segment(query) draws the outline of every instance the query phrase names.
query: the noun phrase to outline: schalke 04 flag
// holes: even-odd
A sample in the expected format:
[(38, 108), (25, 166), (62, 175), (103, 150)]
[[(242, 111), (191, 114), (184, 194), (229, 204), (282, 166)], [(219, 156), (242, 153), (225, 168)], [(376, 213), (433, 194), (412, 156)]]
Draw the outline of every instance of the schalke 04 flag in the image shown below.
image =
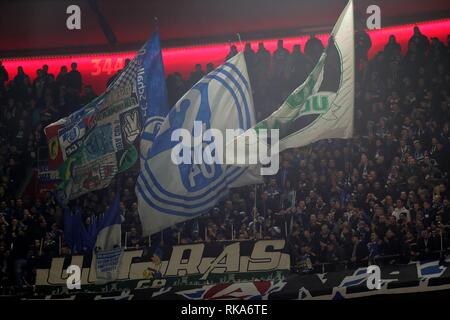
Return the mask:
[[(226, 129), (240, 129), (245, 130), (251, 128), (255, 123), (252, 95), (244, 55), (240, 53), (204, 77), (189, 90), (176, 104), (171, 110), (160, 127), (151, 147), (146, 155), (137, 181), (136, 190), (139, 213), (143, 227), (144, 235), (152, 234), (180, 222), (190, 219), (207, 212), (216, 203), (227, 195), (230, 187), (261, 182), (259, 174), (253, 174), (250, 169), (224, 165), (219, 163), (207, 164), (205, 161), (175, 164), (172, 157), (172, 151), (180, 142), (172, 140), (172, 135), (179, 129), (184, 129), (190, 133), (190, 137), (201, 138), (194, 123), (200, 123), (201, 130), (215, 129), (225, 135)], [(207, 142), (200, 142), (201, 146), (217, 147), (217, 141), (211, 139)]]
[(159, 33), (155, 32), (150, 39), (142, 48), (134, 59), (124, 68), (103, 94), (79, 110), (45, 128), (49, 146), (49, 166), (57, 167), (62, 182), (58, 187), (58, 198), (64, 203), (90, 191), (101, 189), (109, 185), (116, 174), (132, 167), (138, 158), (138, 151), (135, 145), (143, 127), (150, 118), (164, 117), (167, 112), (167, 98), (160, 46)]

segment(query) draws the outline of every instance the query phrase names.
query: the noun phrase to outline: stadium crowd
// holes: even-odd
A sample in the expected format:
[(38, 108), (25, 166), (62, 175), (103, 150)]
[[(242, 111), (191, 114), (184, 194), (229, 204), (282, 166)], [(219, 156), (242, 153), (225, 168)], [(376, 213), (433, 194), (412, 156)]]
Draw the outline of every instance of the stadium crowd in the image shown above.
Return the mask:
[[(208, 214), (171, 228), (151, 238), (152, 246), (156, 243), (172, 244), (237, 239), (287, 239), (293, 270), (301, 273), (379, 263), (406, 263), (415, 259), (439, 258), (450, 248), (450, 234), (445, 226), (450, 224), (450, 192), (448, 182), (450, 146), (450, 35), (446, 44), (435, 38), (429, 40), (416, 26), (404, 56), (393, 35), (382, 51), (369, 61), (370, 37), (364, 32), (356, 33), (356, 89), (354, 138), (346, 140), (324, 140), (304, 148), (285, 150), (281, 156), (281, 168), (276, 176), (265, 177), (265, 183), (256, 187), (250, 186), (232, 190), (227, 200), (220, 203)], [(40, 197), (29, 196), (22, 191), (30, 171), (38, 166), (38, 150), (46, 146), (43, 128), (48, 124), (72, 112), (79, 106), (93, 99), (95, 94), (89, 85), (84, 84), (75, 62), (68, 70), (64, 67), (56, 77), (48, 72), (48, 65), (38, 70), (34, 82), (19, 66), (18, 74), (12, 79), (0, 63), (0, 285), (24, 285), (33, 283), (33, 274), (37, 265), (50, 262), (51, 257), (71, 254), (71, 249), (63, 242), (63, 210), (49, 191)], [(273, 56), (261, 44), (256, 52), (247, 44), (244, 51), (251, 81), (257, 118), (261, 119), (273, 112), (308, 75), (323, 50), (323, 43), (312, 35), (302, 50), (297, 44), (290, 53), (280, 40)], [(148, 246), (149, 239), (142, 237), (134, 186), (138, 167), (121, 174), (121, 211), (123, 240), (127, 248)], [(114, 182), (109, 188), (83, 196), (71, 203), (82, 208), (83, 221), (87, 226), (111, 204), (116, 191)], [(198, 64), (187, 80), (177, 73), (167, 76), (170, 106), (174, 104), (187, 90), (205, 74)], [(208, 63), (205, 72), (211, 71), (215, 67)], [(232, 46), (228, 58), (238, 51)]]

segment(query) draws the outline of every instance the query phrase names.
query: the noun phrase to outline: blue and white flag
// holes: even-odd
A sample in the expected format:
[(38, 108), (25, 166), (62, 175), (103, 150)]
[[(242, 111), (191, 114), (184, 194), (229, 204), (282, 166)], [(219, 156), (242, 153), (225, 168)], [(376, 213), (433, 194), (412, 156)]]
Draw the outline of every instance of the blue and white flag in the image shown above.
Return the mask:
[(121, 246), (121, 228), (120, 205), (120, 197), (119, 193), (117, 193), (113, 203), (101, 218), (98, 219), (97, 226), (97, 237), (95, 245), (95, 250), (109, 250)]
[(437, 261), (425, 262), (418, 262), (416, 263), (417, 267), (418, 277), (423, 280), (433, 278), (441, 277), (446, 270), (448, 268), (440, 264), (440, 261), (436, 260)]
[[(240, 129), (245, 130), (251, 128), (255, 124), (252, 94), (245, 61), (244, 55), (239, 53), (224, 64), (204, 77), (189, 90), (175, 105), (164, 120), (141, 166), (141, 171), (137, 181), (136, 190), (139, 212), (143, 228), (144, 235), (150, 235), (183, 221), (189, 220), (206, 212), (220, 200), (227, 196), (229, 188), (249, 184), (262, 182), (260, 176), (251, 172), (251, 167), (236, 167), (217, 163), (207, 164), (205, 162), (188, 164), (188, 163), (175, 164), (172, 158), (172, 150), (181, 141), (172, 141), (172, 135), (176, 129), (185, 129), (192, 134), (195, 140), (199, 133), (195, 131), (194, 121), (201, 122), (202, 130), (217, 129), (225, 136), (225, 129)], [(213, 148), (216, 140), (212, 139), (208, 142), (201, 141), (202, 149), (206, 145)]]
[(97, 231), (97, 238), (94, 251), (96, 260), (97, 274), (97, 280), (114, 280), (117, 276), (119, 266), (123, 251), (121, 247), (121, 228), (120, 205), (120, 195), (117, 193), (113, 203), (103, 216), (98, 220)]
[(73, 210), (68, 207), (64, 209), (64, 242), (68, 245), (71, 250), (72, 254), (85, 254), (91, 252), (95, 244), (97, 232), (96, 225), (96, 221), (95, 217), (91, 217), (91, 221), (89, 225), (85, 226), (82, 220), (81, 208), (77, 207)]
[(139, 154), (137, 143), (144, 126), (148, 126), (152, 118), (159, 117), (160, 121), (167, 113), (167, 98), (159, 37), (157, 30), (141, 49), (133, 60), (126, 66), (109, 86), (104, 93), (76, 112), (51, 124), (44, 129), (49, 145), (49, 164), (54, 170), (58, 170), (61, 182), (57, 189), (57, 198), (64, 204), (71, 200), (89, 192), (107, 187), (117, 174), (129, 169), (137, 162)]
[(167, 92), (164, 74), (164, 69), (160, 45), (159, 31), (156, 31), (147, 44), (147, 57), (144, 61), (144, 69), (146, 72), (144, 73), (146, 86), (145, 85), (147, 103), (145, 105), (146, 109), (141, 109), (142, 130), (140, 142), (140, 152), (141, 166), (146, 158), (161, 125), (169, 110)]

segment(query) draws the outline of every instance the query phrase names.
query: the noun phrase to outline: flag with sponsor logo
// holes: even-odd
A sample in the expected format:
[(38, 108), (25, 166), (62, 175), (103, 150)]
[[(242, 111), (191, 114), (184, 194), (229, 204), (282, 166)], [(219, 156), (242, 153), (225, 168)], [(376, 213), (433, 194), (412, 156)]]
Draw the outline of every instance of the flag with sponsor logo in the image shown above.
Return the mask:
[(103, 94), (67, 117), (61, 119), (45, 128), (49, 146), (49, 169), (57, 169), (62, 181), (57, 190), (57, 196), (62, 203), (75, 198), (88, 192), (104, 188), (110, 184), (115, 175), (130, 168), (136, 163), (139, 153), (137, 143), (145, 120), (151, 116), (164, 116), (167, 111), (167, 105), (153, 109), (153, 100), (166, 98), (164, 77), (158, 31), (155, 32), (149, 40), (139, 51), (137, 55), (116, 77)]
[(291, 93), (281, 106), (273, 113), (254, 127), (257, 131), (261, 129), (279, 129), (279, 142), (278, 150), (281, 151), (289, 148), (302, 147), (323, 139), (334, 138), (351, 138), (353, 131), (354, 87), (354, 38), (353, 15), (353, 4), (350, 0), (339, 18), (331, 33), (327, 46), (311, 73), (303, 83)]
[[(172, 151), (181, 141), (171, 139), (177, 129), (183, 129), (190, 133), (193, 140), (205, 138), (201, 132), (210, 129), (217, 129), (224, 137), (227, 129), (239, 129), (246, 130), (252, 127), (255, 122), (252, 95), (244, 55), (240, 53), (204, 77), (189, 90), (175, 105), (164, 120), (143, 162), (136, 186), (136, 192), (138, 199), (138, 208), (143, 228), (144, 235), (153, 234), (177, 223), (191, 219), (207, 212), (220, 200), (227, 196), (229, 188), (236, 186), (261, 182), (260, 176), (251, 171), (252, 167), (243, 168), (225, 165), (215, 162), (208, 164), (204, 161), (177, 164), (172, 157)], [(213, 150), (221, 143), (211, 139), (196, 144), (203, 150), (208, 149)], [(194, 123), (201, 123), (199, 132)]]

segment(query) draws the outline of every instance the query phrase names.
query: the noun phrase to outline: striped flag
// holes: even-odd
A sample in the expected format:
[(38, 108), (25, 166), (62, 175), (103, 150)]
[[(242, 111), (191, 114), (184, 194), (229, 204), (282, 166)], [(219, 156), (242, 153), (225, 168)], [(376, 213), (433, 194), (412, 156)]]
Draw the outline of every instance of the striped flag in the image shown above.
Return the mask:
[[(177, 223), (191, 219), (207, 212), (220, 200), (226, 197), (230, 188), (235, 186), (262, 182), (259, 174), (254, 174), (251, 167), (244, 168), (224, 165), (219, 163), (208, 164), (204, 162), (191, 164), (187, 163), (175, 164), (172, 158), (172, 150), (180, 141), (172, 141), (172, 134), (179, 129), (184, 129), (191, 133), (194, 138), (198, 136), (194, 122), (202, 122), (202, 129), (217, 129), (225, 136), (226, 129), (240, 129), (245, 130), (251, 128), (255, 122), (252, 95), (244, 55), (239, 53), (224, 64), (204, 77), (196, 84), (176, 103), (162, 123), (144, 162), (137, 180), (136, 189), (139, 213), (143, 228), (144, 235), (153, 234)], [(215, 141), (211, 141), (207, 144), (213, 148), (217, 146)]]

